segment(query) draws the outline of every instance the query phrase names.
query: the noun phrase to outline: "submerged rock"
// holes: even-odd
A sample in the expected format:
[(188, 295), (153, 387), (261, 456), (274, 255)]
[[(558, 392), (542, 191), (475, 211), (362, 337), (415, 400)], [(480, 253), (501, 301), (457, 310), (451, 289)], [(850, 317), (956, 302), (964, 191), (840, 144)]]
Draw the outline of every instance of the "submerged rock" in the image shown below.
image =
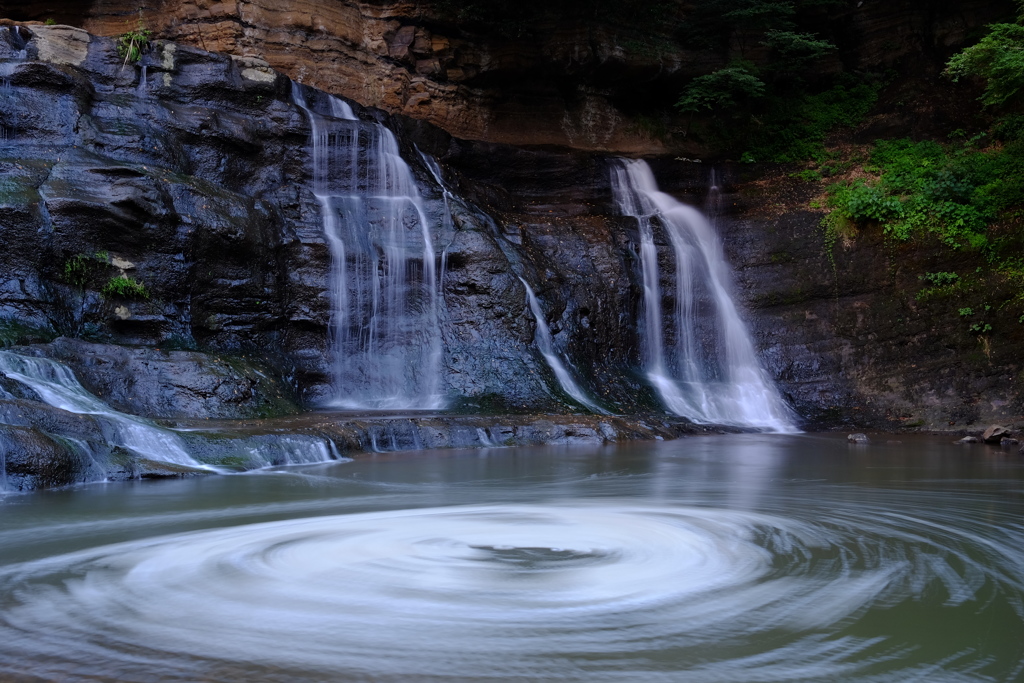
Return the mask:
[(966, 436), (954, 442), (957, 444), (973, 444), (979, 442), (978, 438), (974, 436)]
[(869, 443), (870, 440), (866, 434), (862, 433), (855, 433), (847, 435), (847, 440), (852, 443), (863, 444)]

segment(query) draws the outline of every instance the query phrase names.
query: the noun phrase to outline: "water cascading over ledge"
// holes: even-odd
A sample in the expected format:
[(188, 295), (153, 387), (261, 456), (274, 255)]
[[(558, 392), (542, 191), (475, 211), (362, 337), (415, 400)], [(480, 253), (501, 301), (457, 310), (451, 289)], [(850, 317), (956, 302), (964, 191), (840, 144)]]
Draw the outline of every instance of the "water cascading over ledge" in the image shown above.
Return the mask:
[[(638, 220), (643, 283), (643, 321), (644, 367), (667, 410), (700, 423), (721, 424), (783, 432), (794, 431), (791, 412), (758, 361), (751, 338), (730, 294), (731, 274), (714, 228), (701, 212), (660, 191), (649, 165), (641, 160), (620, 160), (612, 167), (611, 178), (614, 199), (621, 213)], [(654, 232), (657, 221), (669, 238), (674, 258), (674, 310), (663, 311), (663, 297)]]
[(293, 101), (308, 114), (312, 130), (313, 189), (322, 211), (323, 228), (332, 254), (332, 270), (330, 278), (333, 393), (332, 406), (349, 409), (440, 409), (444, 403), (440, 391), (440, 361), (441, 355), (439, 278), (430, 224), (410, 168), (401, 157), (393, 132), (378, 123), (358, 120), (346, 103), (328, 95), (330, 114), (318, 112), (308, 105), (302, 86), (293, 83)]

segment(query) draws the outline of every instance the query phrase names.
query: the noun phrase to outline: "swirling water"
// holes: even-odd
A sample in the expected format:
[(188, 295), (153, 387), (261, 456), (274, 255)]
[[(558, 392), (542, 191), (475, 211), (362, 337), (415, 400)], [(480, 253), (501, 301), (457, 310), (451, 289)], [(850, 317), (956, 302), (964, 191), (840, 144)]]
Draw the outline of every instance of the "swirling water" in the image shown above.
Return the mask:
[(63, 680), (430, 681), (434, 680), (629, 681), (1018, 681), (1024, 674), (1024, 471), (1020, 458), (997, 449), (953, 446), (945, 439), (899, 437), (904, 442), (851, 446), (832, 435), (738, 435), (603, 448), (491, 449), (380, 455), (353, 462), (187, 481), (107, 484), (0, 500), (0, 676)]

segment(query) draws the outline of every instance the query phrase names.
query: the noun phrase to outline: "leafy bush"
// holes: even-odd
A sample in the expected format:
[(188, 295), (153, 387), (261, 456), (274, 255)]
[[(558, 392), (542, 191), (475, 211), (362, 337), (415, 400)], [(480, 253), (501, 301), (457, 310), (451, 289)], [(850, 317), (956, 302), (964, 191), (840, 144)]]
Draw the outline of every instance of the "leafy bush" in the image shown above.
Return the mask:
[(138, 62), (148, 47), (153, 34), (150, 30), (145, 27), (140, 17), (137, 27), (122, 34), (116, 39), (116, 48), (119, 56), (124, 59), (123, 65)]
[(737, 63), (695, 79), (689, 84), (676, 104), (677, 108), (684, 112), (696, 113), (703, 110), (712, 111), (735, 107), (739, 104), (759, 98), (765, 94), (765, 84), (753, 73), (750, 64)]
[(931, 141), (916, 142), (903, 139), (877, 142), (870, 161), (879, 174), (877, 180), (832, 185), (829, 189), (829, 204), (835, 215), (831, 220), (847, 220), (857, 223), (879, 222), (888, 236), (905, 241), (918, 234), (932, 233), (951, 248), (986, 249), (992, 247), (987, 228), (1005, 210), (1024, 203), (1024, 150), (1020, 145), (982, 149), (973, 146), (974, 141), (956, 144), (942, 144)]
[(935, 272), (933, 273), (927, 273), (921, 276), (922, 280), (938, 287), (943, 287), (952, 285), (957, 283), (961, 279), (957, 273), (949, 272)]
[(104, 296), (138, 300), (141, 299), (147, 299), (151, 296), (144, 284), (134, 279), (122, 275), (111, 278), (101, 291)]
[(821, 39), (813, 34), (774, 29), (765, 32), (761, 44), (771, 49), (776, 56), (771, 65), (774, 71), (786, 73), (796, 73), (837, 48), (834, 44), (827, 40)]

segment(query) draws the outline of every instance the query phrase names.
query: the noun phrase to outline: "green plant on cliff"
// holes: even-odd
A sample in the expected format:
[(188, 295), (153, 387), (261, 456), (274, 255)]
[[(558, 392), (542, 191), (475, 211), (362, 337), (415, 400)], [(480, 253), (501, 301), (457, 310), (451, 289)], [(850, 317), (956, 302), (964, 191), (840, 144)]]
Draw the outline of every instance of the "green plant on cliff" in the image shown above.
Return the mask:
[(832, 210), (826, 219), (827, 224), (848, 221), (857, 224), (879, 223), (886, 235), (901, 242), (931, 233), (949, 248), (983, 250), (995, 257), (1005, 246), (989, 233), (989, 226), (1006, 213), (1024, 204), (1024, 142), (982, 147), (977, 145), (985, 138), (978, 138), (958, 143), (941, 143), (933, 141), (889, 140), (878, 141), (865, 170), (874, 171), (874, 177), (832, 185), (829, 189), (829, 205)]
[(142, 11), (140, 7), (138, 23), (135, 28), (125, 32), (116, 39), (117, 54), (124, 59), (122, 68), (128, 64), (138, 62), (148, 47), (153, 34), (151, 30), (145, 27), (141, 14)]
[[(995, 297), (999, 307), (1014, 315), (1024, 304), (1024, 138), (1004, 139), (1014, 133), (1000, 132), (1001, 140), (983, 133), (965, 140), (962, 131), (957, 131), (952, 142), (899, 140), (878, 141), (867, 162), (856, 171), (859, 178), (834, 184), (828, 188), (828, 212), (822, 222), (826, 237), (840, 229), (855, 230), (875, 226), (895, 245), (903, 243), (931, 244), (940, 251), (959, 252), (956, 262), (978, 266), (971, 272), (937, 272), (921, 275), (922, 289), (917, 296), (917, 301), (948, 299), (953, 306), (958, 301), (969, 302), (981, 295)], [(970, 332), (980, 335), (990, 332), (996, 319), (970, 322)], [(960, 316), (974, 315), (974, 308), (960, 304)]]
[(150, 295), (149, 291), (142, 282), (126, 276), (120, 275), (110, 279), (101, 291), (104, 296), (111, 297), (115, 297), (132, 300), (148, 299)]
[(65, 261), (61, 269), (60, 276), (61, 280), (80, 289), (84, 289), (93, 278), (104, 269), (109, 261), (109, 254), (105, 252), (97, 252), (93, 254), (78, 253)]

